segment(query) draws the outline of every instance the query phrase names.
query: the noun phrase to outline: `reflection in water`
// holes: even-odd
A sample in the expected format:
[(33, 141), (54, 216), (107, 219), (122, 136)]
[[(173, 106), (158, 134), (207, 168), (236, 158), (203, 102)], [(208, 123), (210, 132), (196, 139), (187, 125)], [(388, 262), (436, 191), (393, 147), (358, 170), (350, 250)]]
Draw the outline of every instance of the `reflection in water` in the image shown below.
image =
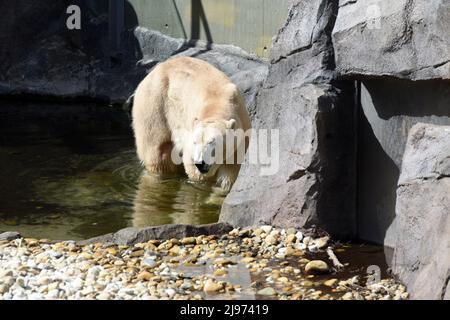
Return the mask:
[(127, 226), (135, 226), (140, 227), (170, 223), (181, 223), (198, 224), (216, 222), (223, 198), (212, 195), (210, 186), (190, 183), (184, 176), (160, 177), (143, 174), (142, 169), (135, 156), (133, 140), (128, 136), (95, 136), (83, 137), (88, 148), (78, 145), (74, 146), (72, 142), (80, 141), (81, 137), (76, 139), (40, 137), (35, 135), (31, 138), (16, 141), (12, 138), (0, 145), (0, 166), (2, 170), (0, 177), (0, 231), (16, 230), (28, 237), (59, 239), (82, 239), (116, 231)]
[(211, 223), (217, 221), (218, 208), (221, 204), (222, 198), (211, 193), (211, 187), (207, 185), (193, 184), (183, 177), (175, 177), (165, 178), (154, 175), (147, 174), (143, 174), (140, 181), (134, 202), (133, 226), (140, 227), (172, 223), (187, 224), (194, 224)]

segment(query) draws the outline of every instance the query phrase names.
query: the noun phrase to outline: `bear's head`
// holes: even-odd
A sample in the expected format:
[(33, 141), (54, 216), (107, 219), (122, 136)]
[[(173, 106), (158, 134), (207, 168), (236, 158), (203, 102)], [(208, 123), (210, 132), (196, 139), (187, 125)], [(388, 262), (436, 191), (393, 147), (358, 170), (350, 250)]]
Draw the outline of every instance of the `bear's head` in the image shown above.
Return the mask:
[(218, 168), (225, 163), (229, 163), (230, 157), (234, 157), (234, 148), (231, 144), (234, 139), (233, 130), (235, 129), (236, 121), (235, 119), (225, 120), (221, 119), (215, 120), (197, 121), (199, 120), (194, 121), (192, 155), (192, 160), (199, 173), (204, 176), (212, 176), (216, 173)]

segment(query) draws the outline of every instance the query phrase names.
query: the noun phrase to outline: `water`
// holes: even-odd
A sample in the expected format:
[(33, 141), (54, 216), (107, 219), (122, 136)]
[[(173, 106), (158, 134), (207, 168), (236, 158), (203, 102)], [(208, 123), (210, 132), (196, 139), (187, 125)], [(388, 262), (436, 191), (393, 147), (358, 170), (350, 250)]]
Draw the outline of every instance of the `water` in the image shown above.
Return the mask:
[(133, 138), (129, 133), (86, 134), (75, 131), (61, 136), (38, 131), (31, 134), (11, 134), (0, 139), (0, 231), (16, 230), (27, 237), (44, 238), (62, 240), (68, 239), (77, 240), (113, 232), (125, 227), (132, 226), (140, 227), (172, 223), (199, 224), (217, 222), (222, 198), (211, 196), (210, 186), (190, 183), (183, 175), (164, 178), (146, 175), (136, 158)]

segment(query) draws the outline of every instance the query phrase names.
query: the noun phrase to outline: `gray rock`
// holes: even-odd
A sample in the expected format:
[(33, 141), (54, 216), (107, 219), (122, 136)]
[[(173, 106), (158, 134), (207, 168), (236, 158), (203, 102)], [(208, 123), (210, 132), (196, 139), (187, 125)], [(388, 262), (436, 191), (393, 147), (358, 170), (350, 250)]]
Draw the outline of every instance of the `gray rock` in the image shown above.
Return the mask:
[(419, 122), (441, 125), (450, 125), (450, 92), (448, 82), (440, 80), (420, 81), (393, 79), (377, 79), (365, 80), (361, 82), (361, 108), (359, 113), (358, 134), (359, 143), (358, 148), (358, 166), (359, 170), (358, 185), (358, 236), (364, 240), (381, 244), (393, 248), (397, 232), (394, 219), (395, 215), (396, 191), (404, 152), (409, 131), (413, 125)]
[(211, 224), (201, 225), (197, 226), (191, 225), (171, 224), (144, 228), (135, 228), (131, 227), (122, 229), (114, 233), (101, 236), (78, 242), (81, 245), (95, 243), (99, 243), (125, 245), (131, 245), (144, 242), (155, 239), (160, 240), (166, 240), (174, 238), (181, 239), (181, 238), (205, 235), (222, 235), (229, 232), (234, 228), (230, 225), (225, 223), (215, 223)]
[[(237, 180), (222, 207), (220, 221), (228, 222), (238, 226), (269, 224), (281, 227), (307, 227), (317, 225), (338, 236), (347, 236), (354, 233), (354, 204), (351, 196), (354, 192), (352, 159), (353, 155), (352, 121), (353, 113), (351, 96), (352, 88), (343, 83), (333, 82), (337, 86), (342, 86), (350, 95), (342, 94), (340, 90), (330, 84), (333, 78), (333, 52), (331, 42), (331, 32), (337, 7), (335, 1), (295, 1), (289, 12), (288, 20), (275, 39), (268, 76), (256, 99), (256, 112), (252, 119), (254, 129), (279, 129), (279, 169), (272, 175), (261, 175), (263, 165), (250, 163), (248, 154)], [(302, 30), (301, 26), (309, 26)]]
[(11, 231), (6, 232), (0, 233), (0, 241), (8, 241), (16, 239), (22, 237), (20, 233)]
[(450, 215), (449, 211), (450, 203), (449, 191), (450, 187), (449, 171), (450, 147), (450, 126), (439, 126), (427, 124), (417, 124), (410, 131), (397, 190), (396, 221), (397, 235), (392, 268), (395, 274), (406, 284), (412, 299), (449, 299), (448, 286), (450, 275)]
[(337, 70), (344, 76), (390, 76), (414, 80), (437, 79), (450, 79), (450, 32), (450, 3), (446, 0), (413, 1), (409, 0), (379, 0), (355, 1), (341, 0), (338, 17), (333, 32), (333, 42), (335, 50)]
[(273, 288), (269, 287), (262, 289), (257, 291), (257, 295), (268, 296), (273, 296), (277, 294), (275, 290)]

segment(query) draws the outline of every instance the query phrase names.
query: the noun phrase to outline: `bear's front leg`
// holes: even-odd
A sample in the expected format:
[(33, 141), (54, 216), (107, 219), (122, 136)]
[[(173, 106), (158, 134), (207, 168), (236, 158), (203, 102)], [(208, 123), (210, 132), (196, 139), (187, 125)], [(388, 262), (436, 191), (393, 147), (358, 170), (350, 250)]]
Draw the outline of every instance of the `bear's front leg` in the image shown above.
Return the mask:
[(173, 145), (171, 141), (167, 141), (160, 144), (156, 146), (148, 146), (145, 151), (144, 160), (143, 159), (144, 165), (148, 172), (152, 173), (163, 174), (169, 174), (180, 173), (182, 170), (182, 166), (174, 162), (174, 159), (172, 159), (172, 155)]
[(200, 173), (196, 167), (193, 163), (194, 162), (185, 162), (183, 161), (184, 168), (189, 180), (196, 182), (204, 181), (203, 177)]

